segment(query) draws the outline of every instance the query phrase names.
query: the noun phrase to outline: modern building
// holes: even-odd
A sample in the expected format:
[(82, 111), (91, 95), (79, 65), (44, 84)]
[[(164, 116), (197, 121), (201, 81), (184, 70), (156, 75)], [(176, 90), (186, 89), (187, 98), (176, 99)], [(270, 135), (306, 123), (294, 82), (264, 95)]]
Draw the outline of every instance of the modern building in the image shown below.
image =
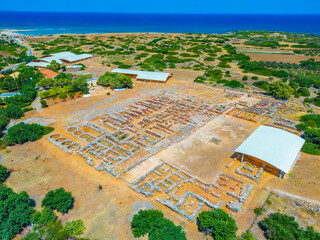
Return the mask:
[(272, 173), (282, 178), (284, 174), (288, 174), (296, 162), (299, 157), (301, 148), (303, 147), (305, 140), (300, 137), (296, 135), (280, 129), (272, 127), (266, 126), (260, 126), (234, 151), (240, 154), (241, 161), (245, 160), (251, 162), (259, 167), (264, 165), (264, 170)]
[(136, 81), (137, 80), (147, 82), (147, 81), (150, 82), (165, 83), (168, 79), (172, 77), (172, 75), (171, 73), (159, 72), (154, 72), (144, 71), (125, 69), (115, 69), (110, 72), (115, 73), (121, 73), (127, 76), (128, 76)]
[(77, 63), (84, 60), (91, 58), (93, 56), (90, 54), (80, 54), (78, 55), (71, 52), (61, 52), (59, 53), (55, 53), (43, 56), (41, 58), (34, 60), (31, 62), (27, 64), (27, 66), (34, 67), (47, 67), (53, 60), (60, 64), (67, 63)]
[(44, 69), (40, 71), (42, 75), (46, 78), (54, 79), (58, 74), (59, 76), (59, 73), (57, 73), (49, 69)]
[(98, 85), (98, 78), (90, 78), (92, 79), (88, 79), (86, 80), (89, 86), (90, 87), (94, 87)]

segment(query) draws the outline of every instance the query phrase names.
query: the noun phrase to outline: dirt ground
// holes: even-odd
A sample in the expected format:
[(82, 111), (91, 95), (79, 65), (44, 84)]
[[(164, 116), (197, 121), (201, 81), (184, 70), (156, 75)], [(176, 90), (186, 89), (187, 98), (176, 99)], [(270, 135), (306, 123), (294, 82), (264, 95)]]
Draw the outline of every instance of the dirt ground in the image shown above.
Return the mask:
[[(257, 124), (244, 120), (234, 118), (223, 114), (212, 120), (202, 127), (193, 132), (187, 137), (167, 148), (137, 167), (124, 176), (124, 181), (99, 172), (89, 166), (82, 158), (64, 152), (59, 148), (48, 141), (45, 137), (38, 141), (7, 148), (11, 151), (1, 151), (0, 156), (0, 163), (13, 170), (6, 184), (16, 191), (27, 191), (36, 202), (36, 208), (40, 209), (41, 201), (49, 190), (61, 187), (72, 192), (75, 198), (74, 208), (67, 214), (58, 216), (64, 222), (81, 218), (85, 223), (86, 229), (84, 236), (93, 239), (133, 239), (130, 227), (131, 218), (139, 209), (154, 208), (161, 209), (167, 217), (185, 229), (188, 239), (206, 239), (205, 235), (198, 232), (197, 225), (188, 221), (183, 217), (157, 202), (152, 201), (128, 187), (128, 183), (134, 180), (138, 176), (157, 165), (160, 158), (204, 180), (211, 181), (223, 170), (232, 174), (239, 165), (239, 161), (233, 161), (231, 157), (235, 148), (248, 136), (253, 132)], [(235, 100), (223, 98), (225, 90), (193, 83), (194, 77), (187, 70), (183, 71), (176, 70), (174, 77), (165, 84), (134, 82), (133, 88), (122, 92), (116, 92), (100, 87), (89, 90), (92, 97), (86, 98), (79, 97), (65, 101), (56, 100), (49, 103), (49, 107), (40, 112), (28, 111), (23, 119), (31, 122), (48, 123), (54, 127), (56, 133), (64, 133), (67, 126), (90, 118), (93, 113), (102, 112), (118, 104), (121, 108), (127, 104), (133, 99), (138, 99), (160, 93), (165, 90), (194, 95), (208, 101), (227, 104), (241, 99), (253, 103), (253, 99), (235, 98)], [(302, 154), (292, 174), (278, 184), (277, 188), (319, 200), (315, 193), (319, 192), (319, 178), (320, 158)], [(253, 192), (245, 204), (246, 210), (237, 222), (241, 231), (246, 230), (254, 219), (253, 209), (263, 204), (267, 197), (269, 190), (264, 187), (272, 187), (277, 184), (277, 179), (265, 173), (260, 184), (256, 184)], [(210, 141), (213, 137), (222, 140), (218, 146)], [(104, 189), (97, 189), (100, 183)]]
[[(162, 151), (156, 155), (157, 158), (162, 159), (172, 164), (205, 181), (210, 182), (229, 164), (233, 161), (231, 157), (234, 153), (234, 150), (258, 127), (256, 124), (246, 121), (233, 118), (229, 116), (220, 116), (209, 122), (204, 126), (196, 131), (188, 137)], [(222, 141), (218, 144), (210, 141), (213, 137)]]
[(320, 59), (320, 57), (316, 56), (312, 56), (294, 55), (274, 54), (253, 53), (252, 53), (243, 53), (246, 55), (250, 57), (252, 61), (273, 61), (278, 62), (295, 63), (299, 63), (300, 61), (309, 60), (307, 59), (313, 58), (317, 61), (319, 61)]

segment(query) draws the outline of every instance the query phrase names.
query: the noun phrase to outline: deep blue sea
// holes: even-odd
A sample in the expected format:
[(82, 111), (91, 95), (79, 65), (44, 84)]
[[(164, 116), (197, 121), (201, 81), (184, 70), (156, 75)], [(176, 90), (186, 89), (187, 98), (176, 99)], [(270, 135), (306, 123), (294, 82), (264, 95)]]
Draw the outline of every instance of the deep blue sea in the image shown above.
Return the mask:
[(258, 15), (216, 14), (212, 15), (202, 14), (141, 14), (107, 13), (72, 13), (18, 12), (0, 12), (0, 29), (27, 29), (26, 34), (40, 35), (45, 34), (84, 33), (143, 32), (180, 33), (224, 33), (239, 30), (256, 30), (279, 31), (302, 33), (320, 34), (320, 15)]

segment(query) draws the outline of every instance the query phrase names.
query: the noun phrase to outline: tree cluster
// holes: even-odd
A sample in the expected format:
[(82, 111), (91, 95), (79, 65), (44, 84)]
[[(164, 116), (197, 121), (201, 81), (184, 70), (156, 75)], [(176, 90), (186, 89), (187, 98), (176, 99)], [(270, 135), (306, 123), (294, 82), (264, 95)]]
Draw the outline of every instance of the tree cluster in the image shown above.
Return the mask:
[(100, 77), (98, 81), (99, 85), (100, 85), (112, 88), (112, 89), (125, 88), (132, 88), (132, 82), (131, 78), (120, 73), (111, 73), (107, 72), (102, 76)]
[(0, 184), (0, 233), (1, 239), (8, 240), (12, 239), (17, 234), (21, 232), (23, 227), (27, 226), (30, 222), (31, 218), (31, 214), (35, 211), (34, 210), (31, 204), (31, 200), (26, 192), (16, 193), (10, 188), (4, 186)]
[(66, 192), (63, 187), (58, 189), (49, 191), (46, 195), (44, 199), (42, 201), (42, 207), (47, 207), (51, 209), (56, 210), (59, 212), (63, 213), (67, 213), (73, 206), (73, 202), (74, 200), (72, 195), (71, 192)]
[(313, 228), (308, 226), (306, 230), (300, 227), (299, 223), (295, 221), (295, 218), (284, 214), (278, 213), (273, 213), (260, 222), (259, 221), (259, 225), (264, 232), (266, 238), (272, 240), (283, 240), (287, 239), (294, 240), (320, 240), (320, 233), (315, 232)]
[(9, 128), (3, 140), (5, 144), (10, 145), (18, 144), (22, 144), (28, 141), (35, 141), (39, 139), (44, 135), (48, 134), (49, 132), (53, 131), (53, 127), (42, 126), (38, 124), (27, 124), (23, 122), (20, 123), (15, 125)]

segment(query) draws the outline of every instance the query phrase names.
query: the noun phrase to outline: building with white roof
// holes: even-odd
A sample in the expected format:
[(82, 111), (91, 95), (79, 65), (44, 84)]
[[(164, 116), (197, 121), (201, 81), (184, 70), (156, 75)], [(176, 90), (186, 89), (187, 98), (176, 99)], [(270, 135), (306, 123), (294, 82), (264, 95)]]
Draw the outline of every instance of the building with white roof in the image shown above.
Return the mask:
[(58, 53), (55, 53), (43, 56), (41, 58), (34, 60), (31, 62), (27, 64), (27, 66), (34, 67), (47, 67), (53, 60), (60, 64), (67, 63), (76, 63), (90, 58), (93, 56), (90, 54), (80, 54), (78, 55), (71, 52), (62, 52)]
[(243, 161), (245, 157), (249, 162), (253, 162), (255, 165), (260, 166), (265, 165), (264, 170), (271, 172), (281, 177), (285, 174), (289, 173), (292, 168), (296, 162), (299, 156), (300, 151), (304, 144), (305, 140), (298, 136), (283, 130), (277, 128), (265, 126), (260, 126), (234, 151), (242, 154), (241, 161)]
[(121, 73), (132, 78), (135, 78), (135, 80), (138, 80), (146, 82), (146, 81), (153, 82), (160, 82), (165, 83), (172, 75), (171, 73), (159, 72), (154, 72), (144, 71), (125, 69), (115, 69), (110, 72), (115, 73)]

